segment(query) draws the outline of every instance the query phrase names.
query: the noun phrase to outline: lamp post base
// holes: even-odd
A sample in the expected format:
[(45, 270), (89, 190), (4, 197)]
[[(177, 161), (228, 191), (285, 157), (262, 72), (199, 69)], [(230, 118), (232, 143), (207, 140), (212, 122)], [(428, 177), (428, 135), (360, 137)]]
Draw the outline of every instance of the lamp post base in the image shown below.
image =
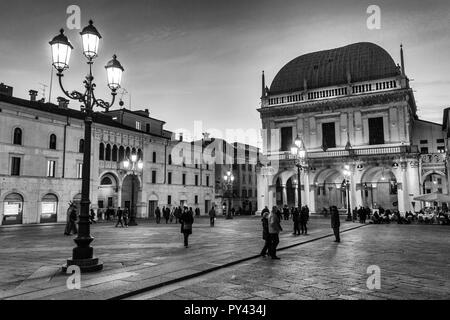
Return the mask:
[(70, 266), (75, 266), (79, 267), (81, 272), (84, 273), (100, 272), (103, 268), (103, 263), (98, 260), (100, 259), (96, 258), (91, 258), (89, 259), (83, 259), (75, 260), (71, 259), (67, 260), (67, 264), (62, 267), (62, 270), (65, 274)]

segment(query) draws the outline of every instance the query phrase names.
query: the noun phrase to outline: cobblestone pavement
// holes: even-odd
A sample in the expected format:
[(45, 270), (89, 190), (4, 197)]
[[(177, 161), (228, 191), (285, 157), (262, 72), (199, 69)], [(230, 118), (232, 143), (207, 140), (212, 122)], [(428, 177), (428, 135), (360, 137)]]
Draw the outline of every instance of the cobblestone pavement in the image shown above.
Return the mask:
[[(448, 297), (449, 278), (447, 270), (449, 235), (448, 228), (437, 226), (369, 226), (344, 233), (341, 245), (334, 244), (331, 238), (306, 243), (312, 240), (331, 235), (328, 219), (315, 218), (311, 220), (309, 236), (294, 237), (291, 233), (291, 222), (283, 222), (285, 230), (281, 237), (280, 248), (305, 243), (300, 246), (280, 252), (281, 261), (255, 259), (217, 272), (225, 274), (217, 278), (209, 278), (216, 273), (189, 280), (194, 284), (186, 290), (180, 282), (148, 293), (146, 298), (163, 299), (225, 299), (282, 298), (287, 299), (316, 298), (402, 298), (419, 293), (416, 298)], [(60, 267), (70, 255), (74, 245), (72, 237), (63, 237), (64, 225), (8, 228), (0, 228), (0, 299), (106, 299), (195, 274), (257, 254), (262, 246), (260, 221), (258, 217), (218, 220), (215, 228), (210, 228), (208, 219), (197, 219), (189, 250), (183, 247), (179, 225), (156, 225), (152, 222), (140, 222), (139, 226), (126, 229), (115, 229), (111, 223), (93, 225), (95, 255), (105, 263), (103, 272), (83, 275), (81, 290), (68, 290), (66, 284), (68, 276), (61, 273)], [(367, 264), (379, 264), (382, 270), (383, 286), (381, 291), (368, 293), (365, 287), (366, 276), (365, 269)], [(360, 225), (355, 223), (343, 223), (342, 230), (351, 229)]]
[[(185, 250), (179, 225), (154, 224), (154, 222), (140, 221), (138, 227), (131, 227), (127, 229), (115, 228), (112, 223), (103, 223), (92, 226), (92, 235), (97, 238), (93, 242), (95, 253), (104, 263), (104, 270), (99, 273), (82, 275), (82, 290), (68, 291), (66, 284), (68, 276), (60, 273), (61, 266), (70, 256), (74, 246), (73, 237), (63, 237), (64, 225), (0, 228), (0, 299), (106, 299), (133, 291), (194, 274), (260, 253), (262, 243), (260, 217), (240, 217), (233, 220), (218, 219), (215, 228), (210, 228), (209, 219), (203, 218), (196, 220), (190, 248)], [(283, 222), (286, 231), (281, 237), (281, 246), (286, 246), (331, 234), (328, 219), (311, 219), (309, 236), (294, 237), (290, 232), (292, 222)], [(356, 226), (350, 222), (349, 227)]]
[[(343, 243), (337, 245), (328, 238), (289, 249), (280, 252), (281, 261), (275, 261), (262, 258), (161, 289), (134, 297), (137, 300), (151, 299), (158, 300), (201, 300), (206, 299), (229, 300), (362, 300), (450, 299), (450, 228), (441, 226), (372, 225), (343, 234)], [(366, 283), (368, 279), (367, 268), (372, 265), (378, 265), (381, 271), (381, 290), (369, 290)]]

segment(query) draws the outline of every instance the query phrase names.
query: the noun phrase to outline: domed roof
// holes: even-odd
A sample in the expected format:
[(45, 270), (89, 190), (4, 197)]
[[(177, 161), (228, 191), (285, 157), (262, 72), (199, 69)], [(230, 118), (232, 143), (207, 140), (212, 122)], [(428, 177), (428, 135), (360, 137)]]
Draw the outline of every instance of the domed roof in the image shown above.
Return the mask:
[(300, 56), (288, 63), (279, 71), (272, 84), (270, 90), (270, 94), (286, 93), (305, 89), (305, 84), (310, 89), (347, 84), (349, 79), (353, 82), (367, 81), (372, 80), (396, 76), (400, 74), (399, 70), (391, 56), (382, 48), (376, 44), (365, 42), (361, 42), (339, 48), (311, 53)]

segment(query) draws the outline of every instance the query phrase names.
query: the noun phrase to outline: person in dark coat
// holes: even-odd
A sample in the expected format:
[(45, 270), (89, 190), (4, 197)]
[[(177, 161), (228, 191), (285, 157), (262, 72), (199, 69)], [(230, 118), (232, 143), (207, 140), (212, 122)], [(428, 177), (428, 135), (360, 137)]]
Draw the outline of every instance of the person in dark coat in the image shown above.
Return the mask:
[(195, 210), (195, 214), (196, 216), (200, 216), (201, 214), (200, 209), (197, 207)]
[(301, 234), (307, 235), (307, 224), (309, 219), (309, 215), (308, 210), (306, 207), (303, 207), (300, 212), (300, 216), (299, 219)]
[(128, 208), (125, 208), (124, 212), (123, 210), (123, 221), (126, 228), (128, 228), (129, 224), (129, 212)]
[(180, 218), (181, 226), (181, 232), (184, 236), (184, 245), (187, 249), (189, 245), (188, 241), (189, 237), (192, 233), (192, 231), (194, 220), (193, 211), (186, 208), (185, 209), (185, 210), (181, 216)]
[(123, 212), (121, 208), (119, 207), (117, 211), (117, 218), (118, 218), (117, 222), (115, 226), (117, 228), (119, 224), (120, 224), (122, 228), (124, 227), (123, 220)]
[(167, 225), (169, 223), (170, 215), (170, 209), (169, 209), (164, 206), (162, 210), (163, 216), (166, 222)]
[(77, 207), (71, 202), (70, 201), (69, 206), (69, 207), (67, 211), (67, 218), (66, 216), (67, 221), (65, 230), (64, 234), (67, 236), (71, 235), (73, 230), (73, 234), (77, 234), (77, 229), (76, 225), (77, 217)]
[(289, 209), (287, 205), (285, 205), (283, 209), (283, 212), (284, 220), (287, 221), (289, 220)]
[(90, 211), (90, 221), (91, 225), (92, 223), (96, 223), (95, 217), (96, 217), (95, 211), (91, 208)]
[(273, 260), (274, 259), (278, 260), (281, 259), (277, 256), (276, 251), (278, 245), (280, 241), (279, 240), (279, 233), (283, 231), (282, 227), (281, 226), (281, 220), (282, 216), (280, 210), (276, 207), (275, 206), (270, 214), (269, 213), (268, 220), (268, 227), (270, 243), (269, 250), (269, 254)]
[(300, 214), (298, 208), (294, 208), (293, 213), (293, 218), (294, 230), (293, 235), (300, 235)]
[(269, 229), (269, 222), (268, 218), (270, 214), (270, 212), (267, 207), (263, 210), (262, 215), (261, 223), (262, 222), (263, 233), (262, 237), (265, 242), (265, 244), (260, 254), (262, 257), (266, 257), (271, 244), (270, 240)]
[(215, 207), (213, 206), (209, 212), (210, 222), (210, 226), (213, 227), (214, 227), (215, 223), (216, 216)]
[(156, 223), (159, 224), (160, 224), (161, 220), (161, 212), (159, 207), (157, 207), (155, 211)]
[(340, 241), (340, 218), (338, 210), (336, 206), (332, 206), (331, 209), (331, 226), (334, 232), (335, 238), (336, 238), (335, 242), (339, 243)]

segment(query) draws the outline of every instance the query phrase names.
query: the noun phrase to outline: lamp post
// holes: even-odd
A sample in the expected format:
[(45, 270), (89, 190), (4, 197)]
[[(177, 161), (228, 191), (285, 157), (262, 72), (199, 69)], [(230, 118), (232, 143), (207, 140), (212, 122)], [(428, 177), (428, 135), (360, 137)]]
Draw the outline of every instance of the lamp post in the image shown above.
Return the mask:
[(347, 200), (347, 205), (348, 215), (346, 221), (353, 221), (352, 216), (350, 200), (350, 180), (349, 180), (351, 175), (350, 166), (346, 165), (343, 172), (344, 177), (343, 186), (346, 190)]
[(228, 197), (228, 202), (227, 215), (226, 219), (228, 220), (233, 219), (233, 218), (231, 214), (231, 200), (233, 189), (233, 185), (235, 178), (231, 171), (228, 171), (226, 175), (224, 177), (224, 183)]
[(302, 207), (301, 186), (301, 171), (304, 167), (307, 154), (306, 148), (302, 139), (298, 136), (295, 141), (293, 146), (291, 148), (291, 154), (295, 157), (296, 161), (295, 164), (297, 168), (298, 193), (298, 206), (301, 211)]
[(85, 127), (83, 163), (82, 172), (82, 194), (78, 237), (74, 240), (77, 245), (74, 249), (72, 259), (68, 260), (66, 265), (62, 268), (65, 272), (69, 266), (75, 265), (79, 267), (82, 272), (93, 272), (103, 270), (103, 265), (98, 259), (93, 257), (93, 249), (90, 245), (94, 239), (90, 234), (89, 212), (90, 206), (90, 171), (91, 149), (91, 142), (93, 115), (93, 108), (97, 106), (106, 110), (110, 109), (114, 103), (117, 91), (120, 87), (121, 79), (124, 70), (114, 54), (113, 58), (106, 66), (108, 85), (111, 90), (112, 102), (109, 103), (95, 97), (94, 92), (96, 85), (93, 81), (92, 68), (94, 61), (98, 54), (99, 42), (101, 38), (100, 34), (94, 26), (91, 19), (88, 26), (84, 28), (80, 34), (82, 39), (83, 51), (84, 55), (87, 59), (87, 63), (89, 67), (89, 72), (84, 82), (84, 93), (73, 91), (70, 93), (64, 87), (62, 81), (64, 71), (69, 68), (69, 62), (71, 53), (74, 48), (68, 39), (64, 34), (64, 30), (60, 29), (60, 34), (55, 37), (50, 43), (52, 51), (52, 63), (56, 70), (61, 89), (68, 98), (82, 103), (81, 109), (84, 114), (84, 123)]
[(131, 171), (132, 181), (131, 194), (131, 198), (130, 219), (129, 226), (137, 226), (136, 218), (135, 197), (135, 179), (137, 176), (137, 171), (142, 172), (144, 165), (143, 161), (137, 158), (139, 157), (135, 154), (132, 154), (131, 157), (123, 162), (123, 167), (127, 170)]

